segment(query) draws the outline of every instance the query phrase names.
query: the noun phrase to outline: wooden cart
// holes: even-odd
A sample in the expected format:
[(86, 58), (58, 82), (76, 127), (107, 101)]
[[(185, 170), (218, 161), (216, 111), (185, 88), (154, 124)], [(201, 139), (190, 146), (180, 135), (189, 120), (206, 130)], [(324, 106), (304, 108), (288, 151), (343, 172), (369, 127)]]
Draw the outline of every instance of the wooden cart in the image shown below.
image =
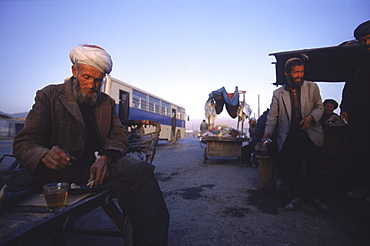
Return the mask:
[(239, 161), (240, 160), (242, 151), (242, 143), (248, 140), (246, 138), (224, 137), (212, 136), (208, 136), (210, 137), (202, 137), (201, 141), (207, 145), (204, 149), (204, 163), (203, 161), (204, 165), (208, 159), (208, 156), (212, 156), (233, 157), (237, 157)]

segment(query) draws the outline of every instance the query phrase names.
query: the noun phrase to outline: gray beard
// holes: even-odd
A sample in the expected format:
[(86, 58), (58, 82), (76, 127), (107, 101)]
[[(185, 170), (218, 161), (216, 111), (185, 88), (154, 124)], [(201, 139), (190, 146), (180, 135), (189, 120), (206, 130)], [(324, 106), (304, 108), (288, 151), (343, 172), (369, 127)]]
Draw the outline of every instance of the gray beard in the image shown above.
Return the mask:
[(85, 94), (81, 92), (78, 80), (76, 79), (74, 79), (73, 84), (73, 93), (76, 98), (77, 102), (80, 104), (86, 104), (91, 106), (95, 106), (98, 96), (100, 93), (100, 91), (96, 93), (94, 93), (90, 95)]

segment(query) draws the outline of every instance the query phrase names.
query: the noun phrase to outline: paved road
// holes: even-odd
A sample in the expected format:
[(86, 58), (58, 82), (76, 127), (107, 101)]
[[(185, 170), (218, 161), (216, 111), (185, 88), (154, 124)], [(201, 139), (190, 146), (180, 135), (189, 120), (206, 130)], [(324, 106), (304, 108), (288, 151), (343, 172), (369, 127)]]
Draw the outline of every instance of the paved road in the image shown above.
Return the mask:
[[(289, 200), (288, 196), (284, 193), (277, 192), (269, 193), (258, 190), (258, 168), (242, 166), (235, 158), (211, 157), (207, 163), (203, 165), (203, 152), (198, 139), (194, 138), (180, 139), (179, 145), (162, 142), (158, 145), (155, 159), (153, 163), (156, 167), (155, 172), (164, 195), (171, 216), (170, 225), (169, 246), (194, 246), (223, 245), (227, 246), (254, 245), (267, 245), (271, 246), (292, 245), (331, 245), (335, 246), (360, 245), (370, 245), (370, 205), (361, 201), (354, 201), (346, 197), (344, 191), (337, 187), (329, 187), (325, 189), (326, 201), (332, 209), (332, 213), (324, 213), (308, 205), (304, 204), (300, 210), (293, 212), (285, 211), (284, 206)], [(76, 228), (87, 228), (111, 230), (115, 228), (100, 208), (78, 220), (76, 224)], [(119, 238), (72, 235), (67, 245), (121, 245), (123, 241)], [(47, 238), (41, 245), (47, 245), (51, 242)]]
[[(5, 138), (1, 139), (0, 137), (0, 157), (1, 157), (5, 154), (12, 154), (12, 139)], [(8, 168), (14, 160), (13, 158), (9, 157), (5, 157), (3, 161), (0, 165), (0, 170), (3, 170)]]

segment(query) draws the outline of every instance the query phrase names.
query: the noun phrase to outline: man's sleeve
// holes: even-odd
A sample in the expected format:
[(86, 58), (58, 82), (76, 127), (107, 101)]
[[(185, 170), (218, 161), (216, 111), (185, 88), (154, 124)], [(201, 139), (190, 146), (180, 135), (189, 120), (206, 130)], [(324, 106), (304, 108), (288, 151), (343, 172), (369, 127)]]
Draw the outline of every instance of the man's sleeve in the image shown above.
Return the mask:
[(106, 141), (101, 154), (105, 153), (109, 156), (114, 157), (117, 159), (122, 156), (126, 154), (128, 150), (128, 144), (127, 131), (125, 127), (121, 124), (120, 120), (116, 114), (115, 111), (115, 105), (114, 101), (112, 102), (111, 115), (112, 119), (111, 120), (110, 130), (108, 138)]
[(319, 88), (317, 84), (315, 83), (313, 83), (313, 92), (314, 96), (313, 97), (315, 101), (314, 102), (314, 107), (311, 113), (316, 125), (319, 122), (324, 112), (324, 108)]
[(270, 107), (270, 109), (267, 116), (266, 125), (264, 134), (268, 134), (271, 136), (272, 136), (275, 130), (277, 120), (278, 116), (278, 95), (277, 91), (274, 91), (271, 104)]
[(27, 168), (32, 174), (43, 157), (50, 149), (47, 147), (50, 141), (50, 131), (51, 133), (50, 123), (51, 119), (50, 114), (50, 103), (46, 100), (45, 91), (41, 90), (36, 93), (35, 102), (27, 116), (24, 127), (15, 137), (13, 143), (13, 154), (16, 158), (21, 164), (21, 166)]

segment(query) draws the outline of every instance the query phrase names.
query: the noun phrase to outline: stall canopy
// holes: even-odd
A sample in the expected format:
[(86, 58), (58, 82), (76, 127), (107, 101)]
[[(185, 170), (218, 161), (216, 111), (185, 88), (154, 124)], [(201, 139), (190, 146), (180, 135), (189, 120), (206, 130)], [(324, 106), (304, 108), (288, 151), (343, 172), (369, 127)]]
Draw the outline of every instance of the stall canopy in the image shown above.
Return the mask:
[(361, 53), (359, 44), (357, 40), (345, 42), (337, 46), (328, 47), (311, 49), (306, 49), (268, 54), (275, 56), (276, 60), (275, 64), (276, 68), (276, 80), (275, 85), (282, 85), (286, 83), (286, 77), (284, 74), (284, 66), (286, 61), (291, 58), (296, 57), (301, 58), (305, 63), (305, 79), (320, 82), (342, 82), (346, 80), (346, 73), (351, 64), (360, 57)]
[(215, 106), (216, 114), (220, 114), (223, 110), (224, 104), (228, 113), (232, 118), (236, 118), (238, 115), (237, 116), (239, 105), (239, 93), (237, 85), (234, 92), (235, 93), (227, 93), (226, 89), (223, 87), (210, 93), (207, 102), (214, 102)]

